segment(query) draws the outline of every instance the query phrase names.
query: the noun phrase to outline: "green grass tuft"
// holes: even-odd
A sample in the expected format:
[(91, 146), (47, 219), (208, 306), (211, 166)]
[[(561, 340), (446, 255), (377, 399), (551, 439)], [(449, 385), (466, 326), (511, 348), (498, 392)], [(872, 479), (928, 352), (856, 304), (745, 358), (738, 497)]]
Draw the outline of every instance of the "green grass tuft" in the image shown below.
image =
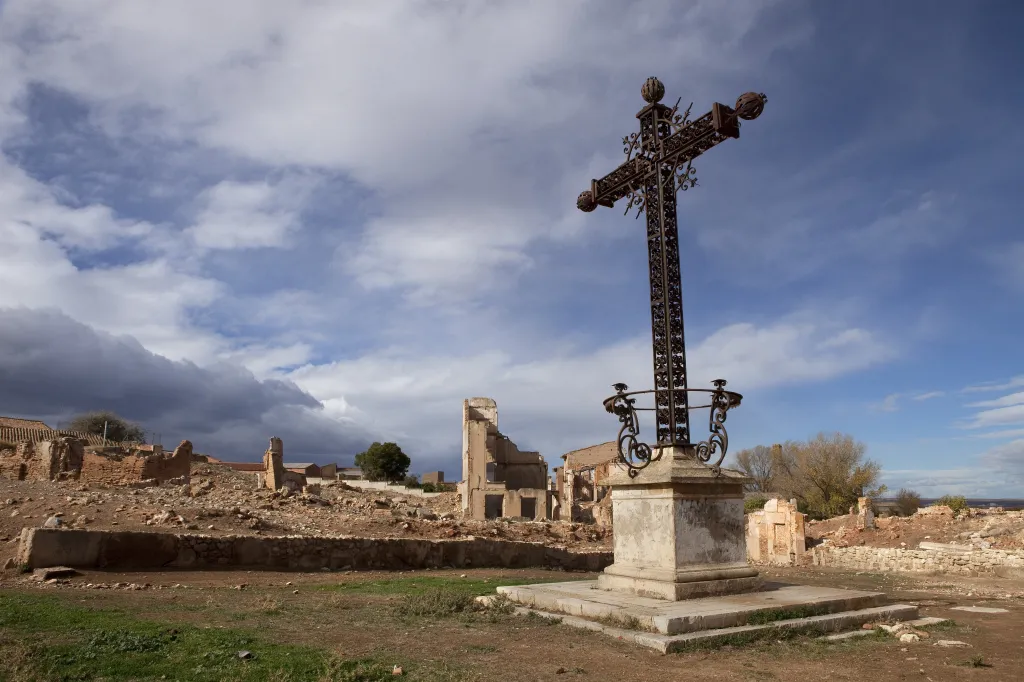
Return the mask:
[[(7, 662), (0, 669), (0, 681), (42, 680), (53, 681), (183, 679), (199, 682), (282, 680), (338, 680), (369, 682), (395, 679), (391, 672), (394, 661), (373, 659), (342, 660), (319, 648), (280, 644), (265, 640), (255, 633), (241, 629), (206, 628), (142, 621), (119, 609), (88, 609), (54, 595), (4, 594), (0, 596), (0, 660)], [(422, 678), (456, 680), (460, 673), (447, 669), (443, 671), (413, 665), (404, 667), (407, 674), (415, 669)], [(251, 651), (249, 660), (238, 658), (239, 651)]]

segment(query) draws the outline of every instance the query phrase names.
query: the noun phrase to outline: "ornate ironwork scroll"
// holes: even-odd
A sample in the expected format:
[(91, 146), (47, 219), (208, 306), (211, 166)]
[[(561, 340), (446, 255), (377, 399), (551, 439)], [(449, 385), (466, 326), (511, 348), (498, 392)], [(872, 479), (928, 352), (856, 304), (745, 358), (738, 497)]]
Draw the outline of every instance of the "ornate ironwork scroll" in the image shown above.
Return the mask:
[(618, 435), (617, 442), (620, 461), (627, 466), (630, 477), (634, 477), (652, 461), (652, 450), (649, 445), (639, 441), (639, 424), (635, 399), (626, 394), (627, 384), (614, 384), (617, 394), (608, 399), (610, 404), (606, 401), (606, 408), (617, 416), (622, 424)]
[[(690, 121), (692, 105), (679, 115), (679, 99), (673, 108), (660, 103), (666, 89), (657, 78), (648, 78), (640, 91), (648, 104), (637, 114), (641, 130), (622, 138), (626, 161), (606, 176), (591, 183), (591, 189), (578, 195), (577, 207), (588, 213), (599, 205), (610, 207), (619, 199), (628, 198), (626, 209), (646, 214), (649, 261), (652, 343), (657, 445), (690, 445), (690, 430), (676, 202), (677, 189), (687, 190), (697, 185), (694, 159), (726, 139), (739, 137), (739, 119), (752, 120), (761, 114), (767, 100), (763, 94), (748, 92), (737, 99), (734, 109), (716, 102), (709, 113)], [(621, 391), (605, 406), (619, 417), (623, 425), (619, 440), (621, 457), (630, 468), (631, 475), (651, 462), (651, 447), (638, 441), (634, 401), (627, 399), (624, 384)], [(723, 390), (725, 382), (720, 380), (712, 400), (711, 437), (697, 445), (696, 458), (705, 464), (721, 453), (712, 468), (718, 468), (728, 446), (724, 425), (726, 411), (738, 403), (729, 402), (735, 394)]]
[[(655, 453), (653, 448), (640, 440), (639, 412), (657, 411), (659, 407), (636, 407), (636, 396), (654, 394), (657, 401), (657, 391), (651, 390), (629, 392), (627, 384), (619, 383), (614, 385), (616, 394), (604, 400), (605, 409), (618, 417), (621, 424), (617, 441), (620, 463), (626, 467), (630, 477), (635, 477), (640, 471), (659, 458), (660, 453)], [(742, 395), (725, 390), (726, 381), (720, 379), (713, 382), (715, 389), (685, 389), (686, 393), (710, 393), (709, 403), (695, 406), (688, 405), (689, 410), (709, 409), (709, 437), (693, 447), (694, 458), (718, 472), (728, 450), (728, 435), (724, 426), (728, 410), (737, 407), (742, 402)]]

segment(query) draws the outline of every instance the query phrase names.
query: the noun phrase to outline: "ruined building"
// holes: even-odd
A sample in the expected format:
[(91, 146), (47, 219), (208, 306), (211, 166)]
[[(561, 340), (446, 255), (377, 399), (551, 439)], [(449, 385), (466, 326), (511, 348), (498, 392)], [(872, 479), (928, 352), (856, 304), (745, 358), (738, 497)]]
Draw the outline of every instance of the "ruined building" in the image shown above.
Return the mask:
[(84, 439), (63, 436), (46, 440), (27, 440), (17, 443), (14, 448), (0, 449), (0, 477), (15, 480), (53, 481), (71, 479), (98, 485), (136, 485), (183, 484), (189, 482), (192, 452), (192, 443), (184, 441), (171, 453), (164, 452), (160, 446), (102, 446), (88, 445)]
[(12, 480), (52, 481), (79, 478), (83, 465), (84, 441), (73, 437), (63, 436), (48, 440), (22, 441), (15, 444), (13, 448), (0, 448), (0, 477)]
[(748, 561), (754, 564), (781, 565), (801, 565), (804, 560), (806, 546), (805, 531), (805, 515), (797, 511), (796, 500), (787, 501), (773, 498), (767, 501), (763, 509), (747, 515), (747, 537), (746, 544)]
[(126, 446), (85, 447), (80, 481), (101, 485), (158, 485), (163, 484), (180, 485), (189, 483), (193, 451), (193, 445), (189, 440), (182, 440), (173, 452), (165, 452), (160, 445), (130, 447)]
[(547, 464), (538, 452), (521, 452), (509, 438), (499, 432), (496, 402), (489, 398), (473, 398), (463, 401), (463, 479), (459, 486), (464, 514), (469, 518), (484, 519), (503, 517), (524, 517), (530, 519), (550, 519), (553, 496), (550, 486)]
[(277, 437), (271, 437), (269, 445), (263, 456), (263, 467), (264, 471), (262, 480), (258, 480), (258, 485), (276, 491), (286, 487), (293, 491), (301, 490), (306, 484), (306, 476), (300, 473), (286, 469), (283, 460), (283, 441)]
[(562, 456), (563, 466), (555, 468), (561, 520), (581, 522), (594, 522), (603, 526), (611, 526), (611, 512), (609, 488), (603, 484), (611, 467), (615, 466), (618, 455), (618, 446), (616, 440), (569, 452)]

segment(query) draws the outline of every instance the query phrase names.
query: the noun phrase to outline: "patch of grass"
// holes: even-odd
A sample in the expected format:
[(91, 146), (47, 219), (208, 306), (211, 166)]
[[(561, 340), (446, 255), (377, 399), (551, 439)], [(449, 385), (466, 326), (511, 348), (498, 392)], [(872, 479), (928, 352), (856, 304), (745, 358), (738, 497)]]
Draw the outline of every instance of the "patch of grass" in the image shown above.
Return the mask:
[(955, 620), (950, 619), (946, 621), (930, 625), (921, 626), (917, 629), (928, 631), (935, 630), (952, 630), (960, 627)]
[(467, 645), (466, 648), (467, 651), (473, 653), (493, 653), (498, 651), (498, 647), (491, 645)]
[(644, 632), (654, 632), (653, 628), (643, 623), (639, 618), (632, 616), (610, 615), (592, 619), (597, 622), (612, 627)]
[(254, 600), (255, 609), (266, 615), (277, 615), (281, 613), (282, 608), (282, 604), (280, 601), (269, 595), (261, 595)]
[(461, 578), (449, 576), (426, 576), (418, 575), (391, 579), (347, 582), (331, 585), (321, 585), (319, 589), (345, 594), (362, 595), (399, 596), (424, 593), (439, 589), (455, 591), (472, 596), (477, 596), (493, 594), (498, 586), (511, 586), (549, 582), (566, 582), (565, 576), (546, 578)]
[(395, 614), (401, 617), (432, 617), (439, 618), (450, 617), (474, 611), (476, 606), (474, 595), (458, 590), (446, 588), (436, 588), (429, 591), (407, 594), (394, 606)]
[[(394, 679), (391, 668), (396, 661), (379, 657), (344, 661), (319, 648), (272, 643), (247, 630), (197, 627), (191, 625), (158, 623), (140, 620), (120, 609), (88, 609), (55, 595), (7, 594), (0, 594), (0, 680), (11, 682), (42, 680), (57, 682), (96, 680), (186, 679), (201, 682), (256, 680), (338, 680), (369, 682)], [(415, 670), (417, 678), (440, 680), (458, 680), (459, 670), (404, 664), (406, 674)], [(240, 659), (239, 651), (251, 651), (251, 658)]]
[(804, 606), (784, 609), (767, 609), (755, 611), (750, 613), (745, 620), (745, 624), (750, 625), (762, 625), (780, 621), (802, 618), (806, 618), (826, 614), (831, 610), (827, 607)]
[(545, 616), (533, 611), (528, 611), (524, 617), (529, 623), (537, 625), (548, 626), (559, 625), (562, 621), (562, 619), (558, 617)]
[(993, 667), (992, 664), (986, 662), (981, 654), (977, 654), (965, 661), (958, 663), (958, 666), (978, 668), (988, 668)]
[(759, 644), (785, 642), (796, 640), (807, 640), (831, 634), (818, 628), (779, 628), (773, 627), (759, 630), (740, 632), (708, 639), (682, 643), (674, 653), (683, 653), (713, 650), (725, 647), (744, 647)]

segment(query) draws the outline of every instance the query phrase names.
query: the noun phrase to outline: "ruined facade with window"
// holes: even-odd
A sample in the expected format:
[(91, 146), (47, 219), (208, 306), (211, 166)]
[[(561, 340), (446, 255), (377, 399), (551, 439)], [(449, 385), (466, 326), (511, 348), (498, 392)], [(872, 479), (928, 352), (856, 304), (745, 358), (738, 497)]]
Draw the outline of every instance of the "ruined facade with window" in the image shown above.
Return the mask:
[(464, 401), (463, 412), (463, 480), (459, 485), (464, 515), (469, 518), (482, 519), (505, 517), (524, 517), (530, 519), (550, 519), (553, 496), (549, 479), (547, 464), (538, 452), (523, 452), (506, 436), (499, 432), (496, 402), (489, 398), (471, 398)]
[(555, 469), (555, 473), (561, 520), (580, 522), (594, 522), (603, 526), (611, 526), (611, 510), (609, 488), (603, 484), (610, 470), (615, 464), (618, 454), (616, 440), (569, 452), (562, 455), (563, 465)]

